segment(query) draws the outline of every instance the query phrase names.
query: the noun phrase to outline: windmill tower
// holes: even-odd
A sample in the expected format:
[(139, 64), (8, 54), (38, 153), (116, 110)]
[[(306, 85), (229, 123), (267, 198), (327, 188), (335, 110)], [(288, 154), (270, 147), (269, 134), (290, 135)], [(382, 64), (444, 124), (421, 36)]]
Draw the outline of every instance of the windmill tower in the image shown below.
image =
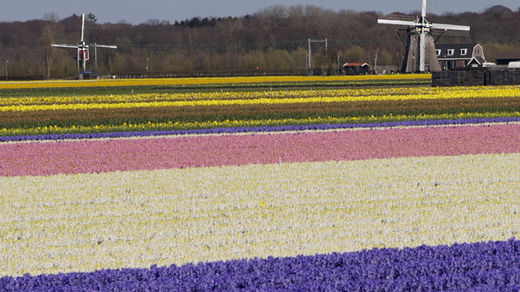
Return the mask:
[(406, 21), (396, 20), (378, 19), (378, 24), (388, 24), (393, 25), (408, 26), (408, 38), (406, 50), (401, 71), (404, 73), (418, 72), (437, 71), (441, 70), (435, 51), (435, 43), (432, 34), (431, 35), (432, 30), (459, 31), (470, 32), (470, 26), (431, 23), (426, 20), (427, 0), (422, 0), (422, 9), (421, 16), (415, 21)]
[[(86, 71), (86, 63), (89, 59), (89, 45), (84, 41), (85, 21), (85, 14), (82, 14), (81, 38), (77, 45), (57, 44), (51, 44), (52, 47), (65, 48), (71, 48), (77, 50), (77, 64), (78, 72), (80, 71), (82, 66), (83, 71)], [(95, 52), (97, 55), (97, 48), (102, 48), (117, 49), (117, 46), (111, 45), (103, 45), (95, 44)]]

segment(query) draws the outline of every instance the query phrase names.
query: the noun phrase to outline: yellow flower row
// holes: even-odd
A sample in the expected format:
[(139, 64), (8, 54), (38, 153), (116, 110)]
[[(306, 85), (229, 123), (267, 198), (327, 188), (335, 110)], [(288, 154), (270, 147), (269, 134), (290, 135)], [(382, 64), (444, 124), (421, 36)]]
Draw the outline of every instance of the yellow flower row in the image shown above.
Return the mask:
[(507, 239), (520, 236), (519, 190), (520, 154), (498, 154), (443, 157), (409, 158), (338, 162), (303, 163), (211, 168), (197, 168), (32, 177), (0, 177), (0, 276), (87, 271), (110, 268), (140, 267), (259, 257), (309, 255), (324, 253), (356, 251), (381, 247), (412, 247), (424, 244), (434, 245)]
[(403, 115), (364, 116), (330, 117), (312, 117), (298, 119), (294, 118), (255, 120), (233, 120), (193, 122), (180, 121), (133, 123), (124, 123), (120, 125), (111, 125), (79, 126), (74, 125), (70, 126), (61, 126), (53, 125), (41, 127), (25, 128), (0, 128), (0, 135), (5, 136), (11, 136), (31, 134), (48, 134), (71, 133), (78, 132), (82, 133), (96, 131), (110, 132), (142, 130), (185, 129), (205, 129), (212, 128), (245, 127), (270, 126), (289, 125), (312, 124), (337, 124), (362, 122), (363, 123), (373, 123), (389, 121), (422, 120), (447, 119), (484, 118), (509, 117), (520, 117), (520, 112), (504, 112), (482, 113), (462, 112), (460, 113), (445, 113), (436, 115), (428, 114), (423, 114), (415, 116)]
[(187, 85), (201, 85), (224, 84), (251, 83), (264, 83), (305, 82), (323, 82), (340, 81), (403, 80), (431, 79), (431, 74), (398, 74), (394, 75), (374, 75), (352, 76), (272, 76), (250, 77), (221, 77), (199, 78), (174, 78), (152, 79), (108, 79), (73, 81), (60, 80), (58, 81), (37, 81), (15, 82), (4, 82), (0, 83), (0, 89), (46, 88), (84, 87), (117, 87), (140, 86), (164, 86)]
[(290, 98), (299, 97), (303, 98), (314, 97), (363, 97), (368, 98), (372, 96), (399, 96), (420, 95), (443, 96), (447, 95), (458, 96), (465, 96), (469, 95), (476, 96), (493, 94), (494, 95), (517, 95), (520, 91), (518, 87), (506, 86), (498, 87), (451, 87), (447, 88), (411, 87), (352, 89), (303, 90), (254, 91), (227, 92), (203, 92), (159, 94), (155, 93), (143, 94), (136, 94), (84, 95), (74, 96), (22, 97), (0, 98), (0, 106), (17, 105), (44, 104), (87, 103), (110, 103), (133, 102), (170, 101), (189, 100), (211, 100), (234, 99), (277, 98)]
[[(222, 94), (224, 99), (218, 99), (219, 93), (200, 93), (210, 99), (175, 100), (175, 94), (171, 98), (167, 95), (163, 95), (168, 100), (156, 100), (148, 101), (101, 103), (47, 104), (28, 104), (0, 106), (0, 112), (13, 111), (20, 111), (67, 110), (104, 109), (129, 108), (158, 107), (210, 106), (241, 105), (276, 104), (317, 103), (371, 101), (438, 99), (469, 98), (520, 97), (520, 88), (516, 87), (506, 87), (482, 88), (466, 88), (439, 90), (435, 90), (414, 94), (366, 95), (349, 95), (350, 91), (336, 90), (292, 91), (255, 93), (251, 92), (231, 93)], [(241, 98), (225, 99), (226, 95), (227, 96), (238, 96)], [(122, 95), (119, 99), (125, 98)]]

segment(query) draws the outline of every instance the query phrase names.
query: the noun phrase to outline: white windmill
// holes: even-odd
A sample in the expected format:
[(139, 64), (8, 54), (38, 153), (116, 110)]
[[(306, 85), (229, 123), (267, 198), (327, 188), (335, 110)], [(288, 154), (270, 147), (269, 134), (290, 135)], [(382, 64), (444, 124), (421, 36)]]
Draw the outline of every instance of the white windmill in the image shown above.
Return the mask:
[[(85, 14), (82, 14), (82, 18), (81, 37), (80, 41), (77, 45), (57, 44), (51, 44), (52, 47), (77, 49), (77, 64), (78, 70), (79, 72), (82, 65), (83, 71), (86, 71), (86, 63), (89, 59), (89, 45), (84, 41), (85, 21)], [(117, 46), (113, 45), (104, 45), (94, 44), (96, 59), (97, 57), (97, 48), (102, 48), (117, 49)]]
[(421, 16), (415, 21), (390, 20), (384, 19), (378, 19), (378, 24), (384, 24), (408, 26), (408, 39), (406, 53), (403, 61), (402, 72), (427, 72), (426, 64), (429, 65), (429, 71), (440, 71), (440, 67), (435, 50), (435, 45), (434, 40), (431, 34), (431, 30), (458, 31), (469, 32), (471, 28), (468, 26), (431, 23), (426, 20), (427, 0), (422, 0), (422, 9)]

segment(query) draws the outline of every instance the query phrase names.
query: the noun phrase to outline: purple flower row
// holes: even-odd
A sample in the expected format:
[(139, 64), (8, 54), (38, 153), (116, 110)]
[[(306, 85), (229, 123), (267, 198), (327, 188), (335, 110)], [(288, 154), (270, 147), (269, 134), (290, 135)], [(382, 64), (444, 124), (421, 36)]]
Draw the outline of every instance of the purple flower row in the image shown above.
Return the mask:
[(90, 273), (78, 273), (0, 278), (0, 291), (27, 290), (57, 290), (61, 291), (110, 290), (173, 290), (177, 291), (212, 290), (305, 290), (312, 291), (335, 290), (357, 291), (418, 290), (470, 290), (518, 291), (520, 287), (520, 240), (510, 239), (509, 241), (467, 244), (456, 244), (452, 246), (421, 247), (400, 249), (378, 249), (351, 253), (275, 258), (192, 264), (181, 266), (161, 267), (153, 266), (149, 269), (137, 269), (103, 270)]
[(106, 138), (117, 138), (132, 137), (153, 136), (176, 135), (203, 134), (238, 133), (261, 132), (297, 131), (312, 130), (325, 130), (357, 128), (391, 127), (406, 126), (450, 125), (476, 124), (489, 123), (497, 123), (520, 122), (520, 118), (510, 117), (504, 117), (502, 118), (482, 118), (443, 120), (400, 121), (396, 122), (370, 123), (348, 124), (323, 124), (301, 125), (277, 126), (239, 127), (201, 129), (185, 130), (145, 131), (111, 132), (93, 133), (67, 134), (32, 135), (20, 136), (0, 136), (0, 142), (17, 141), (50, 140), (75, 139)]

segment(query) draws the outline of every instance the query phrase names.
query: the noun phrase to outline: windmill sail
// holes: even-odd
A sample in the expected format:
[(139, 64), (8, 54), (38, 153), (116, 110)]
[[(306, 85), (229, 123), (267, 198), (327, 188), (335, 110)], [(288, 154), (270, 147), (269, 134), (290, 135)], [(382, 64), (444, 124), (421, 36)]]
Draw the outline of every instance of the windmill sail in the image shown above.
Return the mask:
[(80, 43), (84, 43), (84, 37), (85, 21), (85, 14), (82, 14), (82, 21), (81, 34), (81, 38)]
[(96, 47), (100, 48), (104, 48), (117, 49), (118, 47), (114, 45), (103, 45), (95, 44)]
[(470, 26), (455, 25), (447, 24), (438, 24), (434, 23), (431, 25), (432, 29), (441, 30), (445, 30), (462, 31), (469, 32), (470, 30)]
[(75, 48), (76, 50), (77, 46), (78, 45), (73, 45), (59, 44), (51, 44), (52, 47), (67, 48)]
[(399, 25), (406, 26), (415, 26), (416, 24), (416, 22), (412, 21), (392, 20), (382, 19), (378, 19), (378, 23), (381, 24)]

